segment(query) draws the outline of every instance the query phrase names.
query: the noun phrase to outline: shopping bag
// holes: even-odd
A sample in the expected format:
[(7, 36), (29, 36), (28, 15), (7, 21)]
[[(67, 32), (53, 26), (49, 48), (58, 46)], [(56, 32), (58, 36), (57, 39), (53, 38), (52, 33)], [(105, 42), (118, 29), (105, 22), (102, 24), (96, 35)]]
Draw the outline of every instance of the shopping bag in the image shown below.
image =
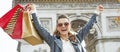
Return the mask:
[[(21, 42), (21, 43), (26, 44), (36, 45), (42, 43), (43, 42), (41, 38), (41, 36), (40, 38), (37, 34), (37, 32), (35, 32), (35, 30), (31, 24), (30, 23), (32, 22), (29, 23), (30, 19), (28, 18), (26, 22), (26, 19), (25, 20), (24, 22), (23, 19), (24, 21), (23, 17), (24, 18), (30, 17), (26, 15), (28, 15), (29, 14), (24, 14), (24, 17), (23, 15), (24, 9), (25, 11), (24, 7), (23, 7), (19, 4), (18, 4), (14, 7), (4, 15), (0, 18), (0, 25), (4, 30), (11, 38)], [(28, 24), (28, 22), (30, 26), (27, 25), (26, 27), (25, 24)], [(23, 31), (24, 30), (26, 31)]]
[(34, 26), (31, 20), (32, 17), (28, 12), (24, 11), (23, 14), (22, 28), (22, 39), (23, 39), (29, 43), (29, 44), (33, 45), (37, 45), (43, 43), (43, 40), (42, 39), (38, 34), (35, 28), (34, 27)]
[(0, 18), (0, 25), (4, 30), (5, 32), (11, 36), (11, 38), (16, 39), (21, 39), (22, 33), (22, 18), (23, 10), (24, 10), (22, 6), (19, 4), (18, 4), (14, 7), (4, 15)]

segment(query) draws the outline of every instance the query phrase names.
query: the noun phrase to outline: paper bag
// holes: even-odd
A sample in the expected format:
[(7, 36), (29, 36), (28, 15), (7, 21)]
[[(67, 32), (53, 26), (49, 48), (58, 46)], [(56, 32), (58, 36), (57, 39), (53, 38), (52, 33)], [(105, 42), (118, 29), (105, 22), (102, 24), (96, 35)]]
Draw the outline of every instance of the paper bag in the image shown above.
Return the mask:
[(23, 17), (22, 28), (22, 38), (30, 44), (33, 45), (35, 45), (43, 43), (43, 40), (42, 39), (38, 34), (35, 28), (34, 27), (34, 26), (31, 20), (31, 15), (29, 15), (29, 13), (24, 11), (23, 13)]

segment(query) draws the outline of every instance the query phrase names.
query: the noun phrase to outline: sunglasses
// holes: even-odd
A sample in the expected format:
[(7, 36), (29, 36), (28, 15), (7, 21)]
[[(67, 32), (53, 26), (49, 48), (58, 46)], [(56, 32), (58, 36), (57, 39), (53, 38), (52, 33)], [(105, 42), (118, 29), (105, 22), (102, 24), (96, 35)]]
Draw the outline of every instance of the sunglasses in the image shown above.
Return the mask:
[(58, 27), (62, 27), (64, 25), (66, 27), (70, 24), (67, 22), (63, 23), (61, 23), (57, 24)]

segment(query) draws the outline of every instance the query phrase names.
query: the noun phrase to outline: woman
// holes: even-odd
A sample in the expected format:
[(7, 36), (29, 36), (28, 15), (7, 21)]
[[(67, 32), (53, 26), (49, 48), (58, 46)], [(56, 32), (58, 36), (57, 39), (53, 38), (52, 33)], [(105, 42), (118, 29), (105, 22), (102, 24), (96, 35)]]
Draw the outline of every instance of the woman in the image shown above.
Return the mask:
[[(36, 28), (39, 33), (39, 34), (47, 43), (50, 47), (51, 51), (52, 52), (84, 52), (82, 45), (81, 47), (81, 42), (82, 42), (84, 38), (92, 27), (95, 21), (96, 21), (96, 16), (99, 15), (95, 13), (94, 15), (93, 13), (93, 15), (87, 24), (79, 31), (77, 35), (73, 35), (70, 31), (71, 25), (69, 20), (67, 16), (63, 15), (59, 16), (56, 22), (57, 23), (56, 27), (56, 31), (55, 31), (53, 36), (51, 36), (49, 32), (46, 32), (48, 31), (44, 29), (39, 22), (39, 20), (37, 18), (36, 13), (34, 13), (35, 9), (35, 6), (33, 4), (29, 4), (27, 11), (28, 9), (28, 13), (29, 11), (32, 15), (34, 24)], [(97, 7), (97, 9), (98, 13), (102, 11), (103, 9), (103, 8), (101, 5)], [(32, 10), (29, 10), (30, 9)]]

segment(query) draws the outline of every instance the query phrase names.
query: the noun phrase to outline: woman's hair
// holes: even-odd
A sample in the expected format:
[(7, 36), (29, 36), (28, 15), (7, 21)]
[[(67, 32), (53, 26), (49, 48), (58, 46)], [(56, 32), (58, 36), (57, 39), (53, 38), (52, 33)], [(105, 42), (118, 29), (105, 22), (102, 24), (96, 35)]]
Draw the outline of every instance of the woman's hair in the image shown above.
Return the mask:
[(59, 15), (56, 21), (58, 24), (58, 20), (62, 18), (65, 18), (69, 20), (68, 16), (66, 15)]
[[(74, 42), (76, 42), (75, 35), (73, 35), (69, 30), (68, 35), (70, 40)], [(58, 17), (56, 21), (56, 25), (57, 24), (59, 19), (65, 18), (69, 20), (69, 18), (65, 15), (62, 15), (58, 16)], [(60, 33), (57, 29), (57, 26), (56, 29), (53, 34), (56, 35), (57, 38), (60, 38)]]

